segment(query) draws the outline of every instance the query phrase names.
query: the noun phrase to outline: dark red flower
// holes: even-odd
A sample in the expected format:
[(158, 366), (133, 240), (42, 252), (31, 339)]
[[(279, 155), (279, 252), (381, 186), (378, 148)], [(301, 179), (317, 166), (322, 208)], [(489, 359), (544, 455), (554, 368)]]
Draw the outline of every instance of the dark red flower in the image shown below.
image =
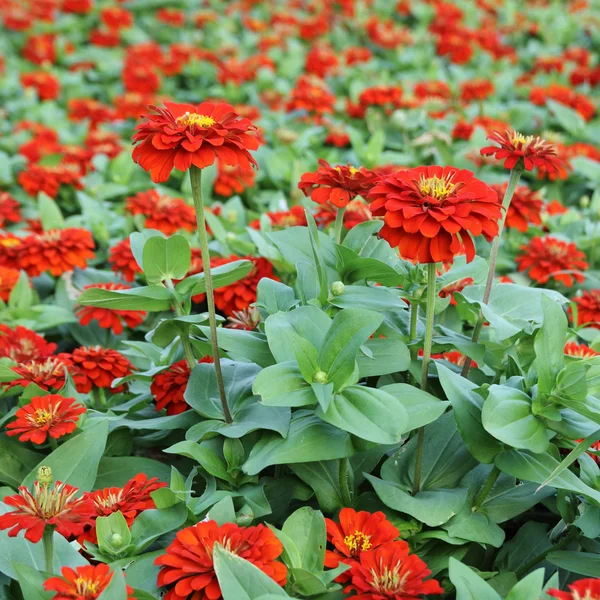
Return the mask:
[(482, 156), (494, 156), (498, 160), (504, 160), (504, 169), (512, 169), (521, 161), (525, 170), (532, 171), (536, 168), (544, 167), (549, 173), (558, 173), (561, 166), (561, 162), (553, 145), (539, 137), (525, 136), (515, 131), (507, 130), (503, 133), (495, 131), (489, 135), (487, 139), (497, 144), (497, 146), (486, 146), (479, 151)]
[(18, 223), (21, 219), (20, 203), (12, 197), (9, 193), (0, 191), (0, 228), (4, 227), (9, 223)]
[(257, 164), (249, 151), (257, 149), (259, 144), (255, 135), (256, 129), (249, 120), (238, 116), (231, 105), (223, 103), (217, 104), (206, 102), (196, 105), (165, 102), (165, 108), (149, 107), (157, 113), (144, 115), (145, 121), (137, 126), (133, 140), (136, 145), (133, 151), (133, 160), (149, 172), (154, 182), (167, 181), (173, 168), (183, 171), (188, 170), (192, 165), (202, 168), (212, 165), (217, 158), (223, 163), (233, 166), (238, 165), (248, 168)]
[[(600, 288), (593, 290), (586, 290), (582, 292), (580, 296), (577, 296), (571, 299), (576, 304), (577, 310), (577, 326), (584, 326), (600, 329)], [(569, 314), (573, 320), (573, 310), (569, 307)]]
[(359, 600), (413, 600), (426, 595), (435, 595), (445, 593), (436, 579), (425, 580), (431, 573), (426, 564), (416, 555), (410, 553), (408, 544), (404, 540), (392, 541), (373, 550), (362, 552), (349, 571), (350, 583), (344, 590), (345, 593), (356, 592), (354, 599)]
[(560, 600), (600, 600), (600, 578), (587, 578), (585, 579), (581, 579), (569, 585), (569, 592), (560, 590), (553, 588), (547, 591), (547, 594)]
[(74, 350), (71, 357), (76, 373), (74, 377), (77, 391), (81, 393), (88, 393), (94, 388), (107, 388), (116, 393), (120, 392), (125, 388), (124, 384), (112, 389), (112, 383), (114, 379), (124, 377), (131, 374), (135, 368), (126, 357), (115, 350), (98, 346), (92, 347), (81, 347)]
[(111, 266), (112, 271), (118, 273), (127, 281), (134, 281), (137, 274), (141, 274), (142, 270), (137, 263), (132, 252), (129, 238), (126, 238), (112, 247), (109, 253), (108, 262)]
[(600, 352), (595, 351), (587, 345), (583, 343), (580, 344), (576, 342), (567, 342), (564, 348), (564, 354), (568, 356), (585, 359), (597, 356), (600, 356)]
[(532, 239), (527, 245), (523, 245), (520, 249), (522, 253), (515, 258), (519, 271), (529, 270), (528, 276), (539, 283), (546, 284), (551, 278), (567, 287), (571, 287), (575, 281), (580, 283), (585, 279), (581, 272), (588, 268), (585, 253), (578, 250), (576, 245), (549, 236), (544, 238), (538, 237)]
[(350, 165), (333, 167), (325, 160), (319, 158), (319, 166), (316, 172), (302, 174), (301, 180), (298, 186), (304, 194), (315, 202), (322, 205), (329, 203), (338, 208), (344, 208), (358, 195), (366, 196), (367, 192), (372, 188), (378, 177), (376, 173), (362, 167), (358, 169)]
[(23, 442), (30, 441), (35, 444), (43, 444), (49, 436), (56, 439), (73, 432), (77, 425), (80, 415), (86, 412), (86, 408), (81, 404), (75, 403), (75, 398), (66, 398), (57, 394), (51, 394), (44, 396), (34, 396), (29, 403), (17, 410), (15, 414), (16, 420), (6, 425), (8, 436), (19, 436), (19, 441)]
[(233, 523), (226, 523), (220, 526), (214, 521), (203, 521), (179, 531), (175, 539), (167, 548), (165, 553), (156, 559), (155, 564), (162, 567), (158, 576), (158, 585), (168, 587), (165, 600), (218, 600), (222, 597), (213, 562), (213, 549), (215, 542), (259, 568), (281, 586), (286, 584), (287, 569), (284, 564), (275, 560), (283, 553), (283, 546), (272, 531), (262, 524), (245, 528)]
[[(51, 600), (97, 600), (110, 583), (114, 573), (107, 564), (101, 563), (95, 565), (90, 565), (78, 566), (73, 569), (69, 567), (62, 567), (61, 572), (61, 576), (54, 576), (47, 579), (44, 583), (44, 589), (47, 591), (53, 591), (57, 593)], [(127, 596), (127, 600), (136, 600), (133, 596), (133, 589), (128, 585), (126, 586)]]
[(41, 336), (26, 327), (18, 326), (11, 328), (4, 324), (0, 324), (0, 357), (6, 357), (17, 362), (25, 362), (31, 360), (43, 360), (53, 355), (56, 350), (56, 344), (48, 342)]
[[(518, 186), (515, 191), (513, 196), (506, 216), (505, 225), (508, 228), (513, 228), (523, 233), (527, 231), (530, 224), (538, 226), (541, 225), (541, 212), (543, 205), (543, 201), (539, 192), (532, 190), (526, 186)], [(497, 192), (499, 200), (503, 200), (508, 184), (493, 184), (491, 187)]]
[(501, 215), (501, 205), (495, 191), (473, 176), (472, 172), (451, 167), (427, 166), (393, 173), (383, 178), (370, 192), (368, 198), (371, 202), (370, 208), (373, 215), (383, 217), (385, 224), (379, 234), (393, 246), (398, 248), (404, 258), (422, 263), (441, 262), (452, 262), (454, 256), (464, 250), (469, 262), (474, 258), (475, 252), (472, 236), (482, 235), (489, 241), (498, 234), (498, 221)]

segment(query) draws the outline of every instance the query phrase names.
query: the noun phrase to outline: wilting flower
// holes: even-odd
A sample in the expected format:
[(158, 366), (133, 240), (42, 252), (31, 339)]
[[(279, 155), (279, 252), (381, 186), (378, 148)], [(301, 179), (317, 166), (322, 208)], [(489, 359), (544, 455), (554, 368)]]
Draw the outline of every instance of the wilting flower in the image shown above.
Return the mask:
[(228, 317), (227, 321), (226, 328), (241, 330), (252, 331), (256, 329), (261, 319), (259, 311), (255, 307), (251, 306), (241, 311), (234, 311), (232, 315)]
[(65, 371), (70, 369), (72, 363), (66, 355), (59, 356), (51, 356), (45, 359), (27, 361), (11, 368), (17, 375), (15, 379), (9, 382), (2, 384), (8, 389), (19, 386), (26, 387), (32, 383), (44, 390), (59, 390), (64, 386), (66, 378)]
[(175, 233), (181, 229), (191, 232), (196, 230), (196, 214), (193, 206), (189, 205), (181, 198), (172, 198), (153, 189), (145, 192), (140, 192), (133, 196), (126, 199), (125, 204), (126, 211), (133, 215), (143, 215), (145, 219), (145, 227), (158, 230), (168, 235)]
[(560, 590), (553, 588), (546, 592), (548, 595), (559, 599), (560, 600), (600, 600), (600, 578), (588, 578), (584, 579), (581, 579), (569, 585), (569, 592)]
[(53, 355), (57, 348), (56, 344), (47, 341), (41, 336), (35, 332), (25, 327), (16, 325), (14, 329), (0, 323), (0, 357), (7, 357), (19, 363), (26, 362), (32, 360), (44, 360)]
[[(81, 325), (86, 326), (93, 320), (97, 321), (99, 326), (104, 329), (111, 329), (116, 336), (123, 332), (123, 323), (129, 328), (133, 329), (142, 323), (146, 317), (147, 312), (139, 310), (128, 310), (104, 308), (89, 306), (78, 306), (75, 311)], [(116, 290), (122, 290), (131, 289), (131, 286), (115, 283), (98, 283), (85, 286), (83, 290), (93, 289)]]
[(57, 394), (51, 394), (44, 396), (34, 396), (30, 402), (16, 411), (16, 420), (6, 425), (7, 435), (12, 436), (19, 435), (19, 441), (23, 442), (30, 441), (35, 444), (43, 444), (48, 436), (57, 439), (74, 431), (81, 414), (85, 413), (86, 409), (82, 404), (76, 403), (74, 398), (66, 398)]
[(303, 174), (298, 186), (304, 194), (318, 204), (325, 204), (330, 203), (338, 208), (344, 208), (358, 195), (366, 196), (367, 192), (371, 189), (377, 177), (375, 173), (362, 167), (358, 169), (350, 165), (333, 167), (326, 161), (320, 158), (317, 172)]
[(482, 235), (489, 241), (498, 234), (498, 221), (501, 216), (501, 204), (495, 191), (473, 176), (472, 172), (451, 167), (427, 166), (393, 173), (383, 178), (369, 193), (368, 198), (371, 202), (370, 208), (373, 215), (383, 217), (385, 225), (378, 234), (388, 241), (392, 247), (397, 247), (404, 258), (424, 263), (439, 262), (452, 262), (455, 255), (465, 251), (468, 263), (474, 258), (475, 250), (472, 236)]
[(168, 179), (173, 168), (183, 171), (187, 170), (193, 165), (201, 169), (213, 164), (217, 158), (225, 164), (249, 168), (257, 165), (249, 151), (257, 149), (259, 144), (255, 134), (256, 129), (248, 119), (239, 117), (230, 104), (205, 102), (197, 106), (165, 102), (165, 108), (149, 107), (158, 114), (144, 115), (146, 121), (137, 126), (133, 139), (136, 146), (133, 151), (133, 160), (150, 173), (153, 182), (162, 182)]
[(554, 146), (539, 137), (533, 136), (525, 136), (519, 132), (507, 130), (503, 133), (495, 131), (489, 135), (487, 139), (498, 144), (485, 147), (479, 151), (482, 156), (494, 156), (498, 160), (504, 160), (504, 169), (512, 169), (521, 162), (525, 170), (532, 171), (537, 167), (543, 168), (549, 173), (558, 173), (562, 165)]
[[(372, 550), (396, 539), (400, 534), (397, 528), (390, 523), (383, 512), (356, 511), (350, 508), (343, 508), (339, 514), (339, 524), (326, 517), (327, 541), (334, 546), (334, 550), (326, 550), (325, 559), (325, 566), (329, 568), (336, 568), (340, 562), (351, 564), (357, 560), (363, 552)], [(343, 582), (348, 580), (349, 571), (338, 576), (337, 581)]]
[(47, 231), (40, 235), (34, 234), (26, 237), (18, 248), (18, 264), (31, 276), (38, 276), (47, 271), (55, 276), (59, 276), (66, 272), (73, 271), (75, 267), (86, 268), (88, 259), (94, 258), (94, 244), (91, 233), (87, 229), (68, 228)]
[(91, 347), (81, 347), (74, 350), (71, 357), (76, 372), (74, 376), (77, 392), (82, 393), (88, 393), (94, 388), (108, 388), (117, 393), (124, 389), (124, 384), (112, 389), (112, 380), (121, 378), (131, 374), (135, 367), (130, 362), (127, 358), (115, 350), (98, 346)]
[[(571, 298), (577, 307), (577, 326), (585, 325), (592, 328), (600, 329), (600, 289), (582, 291), (582, 295)], [(569, 314), (573, 320), (573, 310), (569, 307)]]
[(20, 203), (6, 192), (0, 191), (0, 228), (5, 227), (7, 223), (18, 223), (21, 219)]
[[(537, 225), (541, 225), (541, 211), (543, 206), (543, 202), (539, 192), (531, 190), (526, 186), (518, 186), (514, 193), (509, 207), (507, 212), (505, 224), (506, 228), (513, 228), (523, 233), (527, 231), (530, 224)], [(495, 184), (491, 186), (497, 193), (500, 201), (503, 200), (508, 184)]]
[[(61, 576), (54, 576), (47, 579), (44, 583), (44, 589), (47, 591), (53, 591), (57, 593), (52, 600), (96, 600), (110, 583), (114, 573), (107, 564), (101, 563), (95, 565), (90, 565), (78, 566), (73, 569), (69, 567), (62, 567), (61, 572)], [(136, 600), (133, 596), (133, 589), (128, 585), (126, 586), (127, 596), (127, 600)]]
[(600, 356), (600, 352), (595, 351), (587, 345), (583, 343), (580, 344), (576, 342), (567, 342), (564, 348), (564, 353), (565, 355), (577, 358), (590, 358), (596, 356)]
[(111, 248), (109, 253), (108, 262), (111, 266), (111, 271), (118, 273), (121, 277), (127, 281), (134, 281), (136, 275), (143, 273), (134, 257), (129, 238), (126, 238)]
[(436, 594), (442, 594), (444, 590), (435, 579), (424, 580), (431, 573), (424, 561), (414, 554), (410, 554), (409, 547), (405, 541), (399, 540), (385, 544), (373, 550), (361, 552), (357, 561), (353, 562), (349, 572), (350, 584), (344, 589), (344, 593), (356, 592), (355, 600), (408, 600), (419, 598), (424, 595)]
[(230, 522), (220, 526), (214, 521), (205, 521), (177, 532), (175, 540), (167, 547), (166, 553), (156, 559), (155, 564), (163, 567), (158, 576), (158, 585), (169, 588), (164, 600), (185, 600), (192, 598), (199, 600), (218, 600), (221, 596), (221, 590), (214, 570), (213, 555), (213, 548), (216, 543), (256, 566), (282, 587), (286, 583), (287, 567), (276, 560), (283, 553), (283, 546), (272, 531), (262, 524), (244, 528)]
[(94, 506), (89, 500), (82, 498), (75, 498), (79, 490), (65, 483), (57, 482), (53, 484), (34, 481), (33, 494), (24, 486), (19, 487), (19, 494), (4, 498), (4, 503), (15, 509), (0, 516), (0, 530), (11, 528), (8, 533), (9, 537), (15, 537), (21, 530), (25, 530), (25, 538), (34, 543), (41, 541), (46, 524), (56, 527), (56, 532), (68, 539), (79, 535), (90, 521), (94, 513)]
[(20, 276), (20, 272), (19, 270), (6, 267), (0, 265), (0, 300), (7, 302), (13, 289), (18, 283)]
[[(165, 370), (153, 376), (153, 378), (150, 390), (156, 402), (156, 411), (166, 408), (167, 415), (179, 414), (190, 408), (183, 397), (186, 389), (190, 374), (190, 369), (185, 358), (173, 364)], [(200, 363), (212, 363), (214, 359), (210, 356), (206, 356), (197, 361)]]
[(576, 245), (549, 236), (544, 238), (538, 237), (532, 239), (529, 244), (521, 246), (521, 254), (515, 258), (519, 271), (525, 271), (529, 269), (529, 277), (539, 283), (544, 284), (553, 279), (563, 284), (567, 287), (571, 287), (575, 281), (580, 283), (585, 279), (580, 271), (588, 269), (585, 253), (578, 250)]

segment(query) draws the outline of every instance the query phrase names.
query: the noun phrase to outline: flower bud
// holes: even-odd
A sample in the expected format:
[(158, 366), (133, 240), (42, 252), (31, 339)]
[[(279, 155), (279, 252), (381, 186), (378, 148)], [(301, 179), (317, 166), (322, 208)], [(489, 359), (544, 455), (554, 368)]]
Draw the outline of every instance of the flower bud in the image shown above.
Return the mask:
[(579, 203), (581, 208), (586, 208), (588, 207), (590, 203), (590, 199), (589, 196), (585, 195), (583, 196), (582, 196)]
[(45, 485), (49, 485), (53, 482), (52, 469), (49, 467), (45, 466), (41, 466), (38, 470), (37, 475), (37, 481), (41, 484)]
[(331, 288), (331, 292), (333, 296), (340, 296), (344, 293), (345, 287), (345, 286), (341, 281), (337, 281), (332, 283)]
[(313, 377), (313, 381), (317, 383), (326, 384), (327, 382), (327, 374), (323, 371), (320, 370), (315, 373)]
[(232, 241), (235, 240), (237, 236), (236, 235), (234, 232), (227, 232), (226, 236), (226, 240), (228, 241)]
[(115, 548), (118, 549), (122, 547), (123, 545), (123, 537), (118, 533), (113, 533), (111, 536), (110, 541), (110, 545)]

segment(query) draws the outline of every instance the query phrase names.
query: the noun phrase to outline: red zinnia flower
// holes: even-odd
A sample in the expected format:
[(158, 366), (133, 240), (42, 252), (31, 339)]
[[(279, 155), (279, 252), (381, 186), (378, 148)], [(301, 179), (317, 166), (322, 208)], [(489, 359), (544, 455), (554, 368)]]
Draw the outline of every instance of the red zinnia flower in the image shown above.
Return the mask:
[(585, 344), (579, 344), (576, 342), (568, 342), (564, 348), (564, 354), (568, 356), (579, 358), (590, 358), (596, 356), (600, 356), (600, 352), (594, 350)]
[(70, 370), (71, 362), (65, 354), (60, 356), (52, 356), (42, 360), (29, 360), (10, 369), (16, 373), (18, 377), (11, 381), (3, 384), (8, 389), (19, 386), (23, 387), (27, 387), (30, 383), (34, 383), (43, 390), (59, 390), (64, 386), (66, 377), (65, 370)]
[[(349, 230), (361, 223), (373, 219), (372, 214), (368, 205), (359, 198), (356, 198), (349, 202), (344, 213), (343, 221), (343, 225), (345, 229)], [(316, 222), (320, 225), (328, 225), (334, 222), (336, 215), (336, 209), (330, 205), (325, 205), (314, 215)]]
[(422, 263), (441, 262), (451, 262), (454, 256), (464, 249), (469, 263), (474, 257), (475, 251), (472, 236), (482, 235), (489, 241), (498, 234), (498, 221), (501, 215), (501, 205), (495, 191), (474, 177), (472, 172), (451, 167), (427, 166), (393, 173), (383, 178), (370, 192), (368, 198), (371, 202), (370, 209), (374, 216), (383, 216), (385, 224), (379, 234), (394, 247), (398, 247), (402, 257)]
[(30, 441), (35, 444), (43, 444), (46, 440), (48, 435), (55, 439), (71, 433), (75, 430), (80, 415), (86, 412), (86, 408), (82, 405), (75, 402), (75, 398), (66, 398), (57, 394), (51, 394), (44, 396), (36, 396), (31, 399), (30, 403), (18, 409), (15, 415), (17, 419), (6, 426), (8, 436), (20, 435), (19, 441), (23, 442)]
[[(111, 329), (116, 336), (123, 332), (123, 323), (129, 328), (134, 329), (143, 322), (147, 314), (145, 311), (137, 310), (130, 310), (112, 309), (89, 306), (80, 306), (75, 309), (75, 314), (78, 318), (81, 325), (86, 326), (93, 320), (97, 321), (100, 327), (104, 329)], [(85, 286), (83, 290), (92, 289), (119, 290), (131, 289), (131, 286), (115, 283), (98, 283)]]
[(474, 101), (482, 101), (494, 93), (494, 86), (492, 82), (487, 79), (474, 79), (472, 80), (461, 83), (460, 88), (460, 97), (463, 102), (468, 103)]
[(60, 91), (60, 81), (53, 75), (45, 71), (37, 71), (39, 72), (23, 73), (21, 76), (21, 84), (26, 88), (33, 87), (36, 91), (40, 100), (52, 100), (58, 98)]
[[(44, 589), (47, 591), (53, 591), (57, 593), (51, 600), (96, 600), (110, 583), (114, 573), (107, 564), (101, 563), (95, 565), (91, 565), (79, 566), (74, 569), (67, 567), (62, 567), (61, 571), (62, 577), (54, 576), (47, 579), (44, 583)], [(127, 600), (136, 600), (133, 596), (133, 588), (126, 586), (127, 596)]]
[(325, 114), (334, 112), (334, 107), (336, 98), (319, 78), (307, 76), (301, 76), (298, 80), (295, 87), (292, 91), (290, 97), (285, 106), (286, 112), (301, 111), (305, 111), (314, 118), (315, 121), (319, 122)]
[(56, 350), (56, 344), (48, 342), (41, 336), (35, 332), (25, 327), (17, 326), (13, 329), (3, 324), (0, 324), (0, 357), (7, 357), (17, 362), (26, 362), (30, 360), (43, 360), (53, 355)]
[(60, 185), (72, 186), (78, 189), (83, 189), (83, 184), (81, 180), (82, 173), (74, 164), (62, 164), (55, 166), (44, 166), (36, 164), (30, 164), (27, 168), (20, 172), (17, 178), (19, 183), (28, 195), (35, 196), (42, 191), (52, 198), (56, 197), (60, 189)]
[(89, 120), (91, 129), (95, 129), (98, 124), (104, 122), (109, 122), (113, 120), (114, 116), (113, 112), (111, 108), (92, 98), (74, 98), (68, 101), (68, 115), (70, 120), (77, 121)]
[(319, 166), (316, 172), (303, 174), (298, 186), (304, 194), (318, 204), (325, 204), (330, 203), (339, 208), (344, 208), (358, 195), (366, 195), (373, 185), (378, 176), (372, 171), (362, 168), (357, 169), (350, 165), (333, 167), (325, 160), (319, 158)]
[(585, 579), (581, 579), (569, 585), (570, 592), (562, 591), (553, 588), (547, 591), (547, 594), (560, 600), (600, 600), (600, 578), (587, 578)]
[(574, 243), (568, 243), (549, 236), (544, 238), (538, 237), (532, 239), (529, 244), (521, 246), (522, 254), (515, 258), (520, 272), (529, 269), (529, 277), (539, 283), (546, 284), (551, 278), (557, 281), (570, 288), (576, 280), (579, 284), (585, 279), (580, 271), (588, 269), (585, 253), (578, 250)]
[[(327, 518), (326, 517), (327, 541), (334, 546), (334, 550), (326, 550), (325, 559), (325, 566), (329, 568), (336, 568), (340, 562), (351, 564), (357, 560), (363, 552), (377, 548), (398, 538), (400, 534), (397, 528), (390, 523), (383, 512), (370, 513), (366, 511), (358, 512), (350, 508), (343, 508), (338, 515), (339, 523)], [(347, 581), (349, 572), (347, 571), (338, 577), (337, 581)]]
[(262, 524), (245, 528), (229, 522), (219, 527), (214, 520), (200, 523), (177, 532), (175, 540), (167, 547), (165, 554), (158, 557), (154, 563), (163, 567), (158, 576), (158, 585), (170, 587), (164, 600), (186, 600), (190, 598), (197, 600), (217, 600), (222, 597), (220, 587), (214, 570), (213, 557), (213, 545), (217, 543), (256, 566), (281, 586), (286, 584), (287, 567), (276, 560), (283, 551), (283, 546), (272, 531)]
[[(153, 376), (153, 378), (150, 390), (156, 402), (156, 410), (159, 411), (165, 408), (168, 415), (180, 414), (189, 408), (188, 404), (185, 402), (184, 395), (190, 375), (190, 370), (186, 360), (184, 359), (173, 364), (165, 370)], [(200, 363), (211, 363), (215, 360), (210, 356), (205, 356), (198, 361)]]
[[(541, 211), (544, 204), (539, 192), (531, 190), (526, 186), (518, 186), (513, 195), (506, 217), (505, 226), (508, 228), (513, 228), (523, 233), (527, 231), (530, 224), (537, 225), (541, 225)], [(497, 192), (499, 200), (503, 200), (508, 184), (493, 184), (491, 187)]]
[[(577, 326), (585, 325), (592, 328), (600, 329), (600, 288), (593, 290), (587, 290), (582, 292), (581, 296), (574, 297), (572, 300), (577, 306)], [(573, 319), (573, 311), (569, 307), (569, 313)]]
[(390, 542), (370, 551), (362, 552), (349, 571), (350, 583), (344, 590), (345, 593), (356, 592), (355, 600), (412, 600), (425, 595), (436, 594), (443, 594), (443, 590), (436, 579), (423, 580), (432, 573), (417, 555), (410, 553), (408, 544), (402, 540)]
[(236, 194), (242, 194), (244, 190), (254, 185), (255, 179), (255, 174), (252, 168), (245, 168), (240, 165), (233, 166), (223, 165), (219, 164), (217, 176), (214, 182), (213, 187), (215, 193), (221, 196), (228, 198)]
[(568, 212), (568, 208), (563, 205), (560, 201), (555, 199), (551, 201), (544, 207), (545, 211), (550, 215), (560, 215)]
[[(295, 226), (306, 226), (307, 224), (306, 216), (303, 207), (299, 205), (296, 205), (291, 207), (289, 211), (268, 212), (264, 213), (268, 218), (274, 228), (287, 228)], [(255, 219), (248, 225), (254, 229), (260, 229), (260, 219)]]
[(56, 532), (68, 539), (79, 535), (90, 522), (94, 512), (93, 504), (85, 498), (76, 498), (77, 489), (65, 483), (57, 482), (53, 485), (34, 481), (33, 495), (25, 486), (19, 487), (19, 494), (4, 498), (4, 503), (16, 509), (0, 516), (0, 530), (11, 528), (8, 533), (8, 537), (15, 537), (21, 530), (25, 530), (25, 538), (34, 543), (41, 541), (46, 524), (56, 527)]
[(231, 105), (223, 103), (216, 104), (205, 101), (198, 106), (165, 102), (165, 108), (149, 107), (158, 114), (144, 115), (146, 121), (137, 126), (133, 139), (136, 146), (133, 151), (133, 160), (149, 172), (154, 182), (162, 182), (168, 179), (173, 168), (183, 171), (187, 170), (193, 165), (201, 169), (213, 164), (217, 158), (225, 164), (233, 166), (238, 165), (248, 168), (257, 164), (248, 150), (256, 150), (259, 144), (255, 135), (256, 129), (249, 120), (238, 116)]
[(261, 320), (260, 313), (256, 308), (252, 306), (241, 311), (234, 311), (232, 315), (228, 317), (228, 321), (225, 328), (250, 331), (256, 330)]
[(486, 146), (479, 151), (482, 156), (494, 156), (498, 160), (504, 160), (504, 169), (512, 169), (521, 161), (525, 170), (532, 171), (537, 167), (545, 168), (550, 173), (558, 173), (562, 165), (554, 146), (539, 137), (525, 136), (515, 131), (506, 130), (503, 134), (495, 130), (486, 138), (499, 146)]
[(141, 274), (142, 270), (137, 263), (132, 252), (129, 238), (126, 238), (112, 247), (109, 253), (108, 262), (111, 266), (111, 270), (119, 274), (127, 281), (134, 281), (136, 274)]
[(5, 302), (8, 302), (11, 292), (18, 282), (20, 277), (20, 271), (16, 269), (8, 268), (0, 265), (0, 299)]
[(145, 228), (157, 229), (168, 235), (175, 233), (181, 229), (191, 232), (196, 230), (196, 217), (194, 208), (186, 203), (182, 198), (173, 198), (166, 195), (162, 195), (156, 190), (152, 189), (145, 192), (140, 192), (126, 199), (125, 210), (134, 215), (142, 215), (146, 217), (145, 222)]
[[(81, 393), (89, 393), (93, 387), (112, 389), (112, 380), (130, 375), (135, 368), (126, 357), (115, 350), (98, 346), (92, 347), (81, 347), (74, 350), (71, 356), (74, 366), (78, 371), (74, 377), (77, 391)], [(111, 390), (116, 393), (121, 392), (126, 386), (122, 385)]]
[(7, 223), (18, 223), (21, 219), (20, 203), (6, 192), (0, 191), (0, 228), (4, 228)]
[(474, 279), (470, 278), (464, 278), (454, 282), (446, 286), (440, 291), (439, 296), (442, 298), (450, 297), (450, 304), (456, 307), (457, 303), (453, 295), (457, 292), (462, 292), (464, 288), (474, 283)]
[[(432, 358), (439, 359), (443, 359), (447, 361), (460, 367), (464, 366), (467, 357), (459, 351), (453, 350), (436, 355), (432, 355)], [(471, 365), (474, 369), (479, 367), (475, 361), (471, 360)], [(422, 356), (422, 350), (419, 351), (419, 356)]]
[(18, 248), (18, 264), (31, 276), (37, 276), (49, 271), (53, 276), (59, 276), (66, 272), (73, 271), (75, 267), (83, 268), (87, 267), (87, 260), (94, 258), (94, 244), (91, 233), (85, 229), (68, 228), (47, 231), (40, 235), (34, 234), (26, 237)]
[(41, 66), (45, 63), (53, 64), (56, 59), (56, 48), (55, 46), (56, 34), (47, 33), (46, 34), (32, 35), (28, 38), (21, 51), (21, 55), (26, 59), (33, 63)]

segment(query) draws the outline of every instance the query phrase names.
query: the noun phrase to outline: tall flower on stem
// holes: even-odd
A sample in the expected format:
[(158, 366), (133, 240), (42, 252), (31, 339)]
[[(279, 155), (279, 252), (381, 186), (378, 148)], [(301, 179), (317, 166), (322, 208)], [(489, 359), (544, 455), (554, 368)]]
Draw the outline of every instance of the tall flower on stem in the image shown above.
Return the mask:
[(258, 148), (259, 142), (256, 136), (256, 129), (248, 119), (239, 116), (231, 105), (223, 103), (204, 102), (197, 106), (167, 102), (164, 108), (151, 107), (153, 114), (144, 115), (145, 121), (136, 127), (133, 141), (136, 146), (133, 151), (133, 160), (150, 173), (154, 182), (167, 181), (173, 168), (183, 171), (189, 170), (193, 197), (196, 214), (205, 277), (212, 350), (219, 392), (225, 420), (231, 424), (232, 416), (228, 406), (221, 369), (217, 339), (214, 295), (201, 184), (202, 169), (213, 164), (218, 157), (221, 164), (248, 169), (257, 164), (249, 152)]

